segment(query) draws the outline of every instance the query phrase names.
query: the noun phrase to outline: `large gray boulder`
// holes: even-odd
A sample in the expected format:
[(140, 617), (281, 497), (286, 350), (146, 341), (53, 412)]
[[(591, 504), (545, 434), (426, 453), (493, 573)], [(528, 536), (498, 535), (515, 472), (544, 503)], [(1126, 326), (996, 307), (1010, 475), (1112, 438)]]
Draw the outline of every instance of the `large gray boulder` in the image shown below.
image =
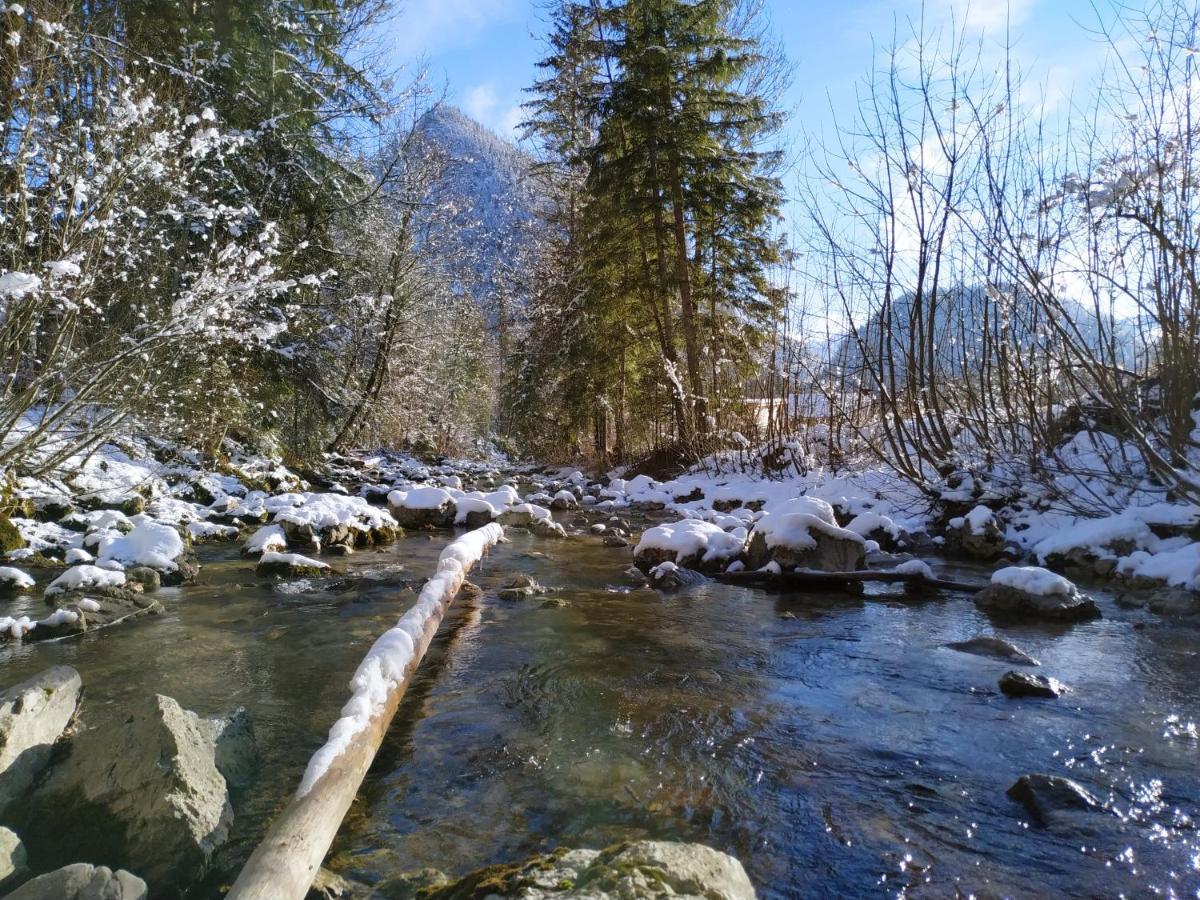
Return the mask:
[[(157, 888), (171, 884), (185, 884), (203, 871), (216, 848), (225, 841), (232, 817), (227, 785), (215, 762), (217, 731), (212, 723), (183, 708), (174, 699), (157, 694), (137, 705), (127, 719), (81, 732), (72, 742), (70, 756), (53, 771), (35, 798), (42, 813), (35, 825), (38, 837), (53, 837), (60, 846), (69, 846), (140, 872)], [(53, 822), (45, 819), (52, 809)]]
[(1101, 613), (1094, 601), (1076, 590), (1066, 593), (1039, 594), (1002, 584), (993, 583), (975, 595), (975, 605), (985, 612), (1001, 618), (1061, 622), (1078, 622), (1101, 618)]
[(84, 863), (76, 863), (33, 879), (6, 896), (3, 900), (144, 900), (148, 895), (147, 885), (143, 880), (124, 870), (113, 871), (103, 866), (95, 866)]
[(0, 890), (6, 890), (28, 877), (27, 854), (24, 845), (16, 833), (7, 828), (0, 827)]
[(53, 746), (63, 734), (75, 715), (82, 690), (82, 683), (79, 673), (70, 667), (58, 666), (47, 670), (32, 678), (5, 691), (0, 697), (0, 811), (23, 797), (49, 760)]
[(769, 547), (767, 537), (759, 531), (752, 531), (746, 551), (746, 564), (749, 569), (759, 569), (771, 562), (778, 564), (782, 571), (805, 569), (833, 572), (855, 571), (865, 567), (865, 544), (862, 538), (855, 534), (838, 528), (815, 526), (809, 531), (814, 545), (807, 547), (795, 544), (777, 544)]
[(517, 864), (489, 866), (437, 888), (426, 888), (420, 895), (428, 900), (451, 900), (476, 896), (519, 897), (523, 900), (644, 900), (666, 896), (702, 900), (754, 900), (756, 893), (739, 860), (701, 844), (651, 841), (618, 844), (603, 850), (561, 850)]

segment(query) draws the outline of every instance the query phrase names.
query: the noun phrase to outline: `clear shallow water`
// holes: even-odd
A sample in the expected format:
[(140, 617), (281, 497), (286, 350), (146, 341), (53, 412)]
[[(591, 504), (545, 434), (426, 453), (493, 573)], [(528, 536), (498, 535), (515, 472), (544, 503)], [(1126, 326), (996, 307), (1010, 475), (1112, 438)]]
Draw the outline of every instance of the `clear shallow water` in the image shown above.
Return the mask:
[[(925, 602), (768, 593), (713, 584), (663, 597), (623, 577), (629, 554), (587, 538), (552, 543), (515, 532), (471, 578), (486, 589), (482, 599), (453, 607), (333, 848), (332, 866), (368, 884), (427, 865), (453, 873), (559, 846), (597, 846), (637, 836), (702, 841), (739, 856), (763, 896), (1195, 896), (1200, 887), (1200, 840), (1188, 818), (1200, 807), (1200, 741), (1185, 725), (1200, 720), (1200, 632), (1105, 606), (1106, 619), (1068, 629), (998, 628), (1073, 690), (1059, 701), (1007, 700), (995, 688), (1005, 663), (946, 650), (939, 645), (995, 630), (966, 598)], [(119, 714), (123, 699), (157, 690), (206, 715), (244, 705), (253, 712), (265, 763), (261, 779), (235, 802), (235, 833), (202, 897), (225, 883), (290, 791), (346, 696), (346, 680), (373, 639), (415, 598), (399, 582), (428, 574), (445, 539), (410, 538), (385, 551), (334, 561), (348, 574), (343, 583), (290, 593), (255, 579), (251, 564), (228, 551), (210, 553), (199, 584), (163, 596), (169, 613), (80, 640), (2, 651), (5, 680), (11, 684), (54, 662), (72, 664), (83, 673), (88, 718)], [(1100, 816), (1094, 834), (1054, 834), (1036, 826), (1003, 792), (1025, 771), (1071, 775), (1126, 817)], [(530, 572), (570, 606), (544, 609), (540, 600), (501, 602), (495, 592), (516, 572)]]

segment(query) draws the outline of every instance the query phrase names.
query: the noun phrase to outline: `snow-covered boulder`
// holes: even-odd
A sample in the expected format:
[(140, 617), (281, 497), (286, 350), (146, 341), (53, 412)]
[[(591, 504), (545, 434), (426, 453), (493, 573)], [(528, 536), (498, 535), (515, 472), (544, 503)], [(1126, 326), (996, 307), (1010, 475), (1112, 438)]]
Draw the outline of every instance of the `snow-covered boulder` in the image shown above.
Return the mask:
[(1032, 566), (1003, 568), (993, 573), (990, 585), (976, 595), (975, 602), (978, 608), (990, 614), (1002, 617), (1070, 622), (1099, 618), (1101, 614), (1094, 601), (1082, 594), (1071, 581), (1046, 569)]
[(0, 811), (21, 800), (50, 758), (53, 746), (60, 738), (74, 717), (82, 690), (82, 683), (79, 673), (71, 667), (57, 666), (0, 693)]
[[(45, 618), (36, 622), (27, 636), (28, 640), (43, 640), (78, 633), (146, 615), (158, 615), (164, 610), (160, 602), (146, 595), (148, 589), (143, 588), (143, 592), (119, 589), (84, 597), (77, 593), (66, 593), (47, 597), (47, 602), (54, 606), (53, 612)], [(158, 576), (153, 570), (145, 570), (152, 575)]]
[(393, 491), (388, 495), (388, 509), (395, 521), (404, 528), (450, 527), (454, 522), (456, 510), (453, 496), (445, 489), (429, 486)]
[(289, 546), (301, 549), (338, 546), (350, 548), (390, 542), (397, 537), (397, 520), (390, 514), (372, 506), (361, 497), (330, 493), (304, 495), (302, 503), (282, 509), (275, 513), (274, 520), (286, 533)]
[(257, 575), (267, 577), (271, 576), (294, 577), (323, 574), (330, 571), (330, 566), (324, 562), (294, 553), (288, 553), (268, 551), (263, 553), (255, 569)]
[(578, 499), (572, 491), (564, 489), (556, 492), (553, 496), (550, 503), (551, 509), (558, 510), (566, 510), (578, 507)]
[(50, 598), (60, 594), (89, 591), (98, 592), (126, 587), (126, 576), (123, 571), (103, 568), (86, 564), (68, 568), (45, 588), (45, 597)]
[(246, 556), (256, 557), (268, 552), (284, 552), (287, 548), (287, 538), (286, 534), (281, 526), (272, 524), (260, 527), (255, 533), (248, 538), (243, 547), (242, 554)]
[(135, 526), (129, 533), (103, 545), (97, 559), (97, 565), (103, 566), (107, 563), (115, 563), (122, 567), (147, 567), (160, 573), (163, 583), (178, 584), (193, 579), (200, 569), (198, 563), (175, 528), (144, 516), (135, 516), (132, 520)]
[(130, 713), (81, 732), (73, 739), (68, 757), (57, 765), (34, 797), (38, 809), (28, 838), (49, 837), (86, 855), (118, 860), (142, 872), (160, 892), (173, 885), (184, 886), (201, 873), (217, 847), (225, 841), (232, 816), (226, 781), (217, 768), (212, 725), (167, 696), (145, 697)]
[(963, 517), (950, 520), (949, 524), (952, 530), (952, 545), (956, 545), (965, 556), (983, 561), (991, 561), (999, 558), (1004, 554), (1006, 546), (1003, 527), (994, 513), (984, 505), (977, 505)]
[(712, 523), (697, 519), (686, 519), (678, 522), (659, 525), (646, 530), (634, 550), (634, 560), (639, 569), (646, 572), (664, 562), (671, 562), (680, 567), (702, 571), (720, 571), (726, 563), (739, 555), (744, 548), (745, 534), (741, 529), (728, 533)]
[(16, 568), (7, 566), (0, 566), (0, 592), (14, 592), (31, 590), (35, 585), (35, 580), (26, 573)]
[(499, 514), (497, 521), (504, 527), (525, 528), (542, 537), (565, 538), (566, 534), (565, 527), (554, 521), (550, 509), (527, 502), (517, 504), (506, 509)]
[[(783, 571), (798, 569), (810, 569), (836, 572), (857, 570), (865, 567), (866, 542), (863, 537), (853, 532), (839, 527), (824, 516), (803, 512), (780, 513), (773, 512), (758, 521), (751, 533), (746, 555), (747, 566), (752, 569), (759, 569), (773, 562)], [(832, 507), (828, 516), (832, 519)]]
[(463, 496), (454, 499), (455, 511), (454, 524), (464, 526), (470, 529), (478, 528), (498, 518), (501, 510), (484, 497)]

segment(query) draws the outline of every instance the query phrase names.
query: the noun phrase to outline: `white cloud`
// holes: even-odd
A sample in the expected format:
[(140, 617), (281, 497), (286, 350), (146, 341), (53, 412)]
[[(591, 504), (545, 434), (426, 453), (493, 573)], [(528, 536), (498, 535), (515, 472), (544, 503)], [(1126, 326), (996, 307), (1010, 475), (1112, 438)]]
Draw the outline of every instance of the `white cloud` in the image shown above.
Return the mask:
[(986, 32), (993, 35), (1010, 27), (1016, 28), (1028, 21), (1038, 0), (947, 0), (948, 10), (954, 17), (955, 21), (969, 30)]
[(463, 99), (463, 107), (468, 116), (484, 124), (488, 123), (498, 102), (494, 82), (488, 81), (474, 87), (467, 92)]

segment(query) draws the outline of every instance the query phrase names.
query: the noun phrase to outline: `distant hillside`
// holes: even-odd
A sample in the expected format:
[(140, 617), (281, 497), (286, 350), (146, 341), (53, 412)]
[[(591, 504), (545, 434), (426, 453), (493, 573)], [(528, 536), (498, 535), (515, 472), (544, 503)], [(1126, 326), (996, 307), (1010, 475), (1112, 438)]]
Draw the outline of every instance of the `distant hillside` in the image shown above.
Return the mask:
[(522, 306), (522, 266), (539, 197), (528, 174), (533, 158), (452, 106), (441, 105), (424, 114), (418, 125), (419, 138), (429, 150), (444, 156), (447, 168), (431, 208), (428, 239), (459, 291), (474, 298), (484, 312), (491, 330), (498, 328), (501, 303), (509, 310)]

